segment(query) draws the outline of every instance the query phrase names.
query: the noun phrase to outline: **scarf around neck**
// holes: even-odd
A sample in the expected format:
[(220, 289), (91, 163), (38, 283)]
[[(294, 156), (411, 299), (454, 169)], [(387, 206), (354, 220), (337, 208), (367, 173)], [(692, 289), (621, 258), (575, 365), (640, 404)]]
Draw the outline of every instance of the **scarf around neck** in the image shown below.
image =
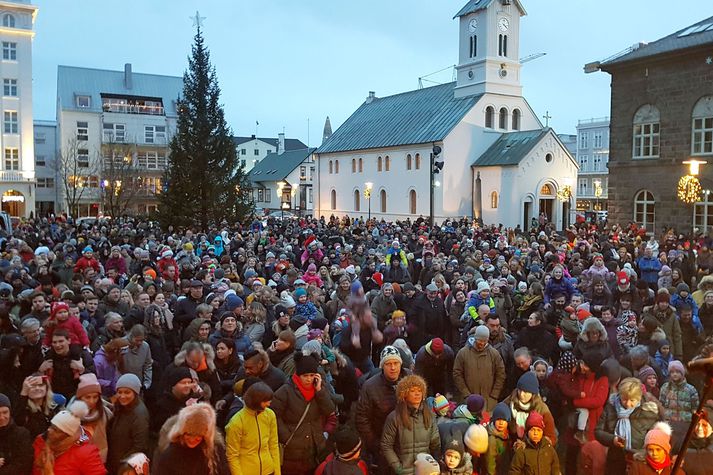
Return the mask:
[(630, 409), (624, 408), (621, 403), (620, 396), (616, 395), (614, 399), (614, 406), (617, 413), (617, 421), (614, 432), (616, 436), (624, 439), (626, 449), (631, 451), (631, 430), (630, 415), (640, 406), (640, 402), (634, 407)]
[(662, 462), (658, 463), (653, 460), (648, 454), (646, 457), (646, 461), (649, 466), (655, 471), (659, 472), (671, 465), (670, 455), (667, 453), (665, 458)]
[(524, 404), (520, 402), (518, 397), (516, 395), (511, 403), (511, 411), (513, 416), (515, 420), (518, 438), (523, 438), (525, 433), (525, 427), (527, 418), (529, 415), (532, 405), (532, 399), (529, 403)]
[(292, 380), (295, 385), (304, 398), (306, 402), (310, 402), (315, 396), (316, 392), (314, 385), (304, 386), (301, 380), (297, 374), (292, 374)]

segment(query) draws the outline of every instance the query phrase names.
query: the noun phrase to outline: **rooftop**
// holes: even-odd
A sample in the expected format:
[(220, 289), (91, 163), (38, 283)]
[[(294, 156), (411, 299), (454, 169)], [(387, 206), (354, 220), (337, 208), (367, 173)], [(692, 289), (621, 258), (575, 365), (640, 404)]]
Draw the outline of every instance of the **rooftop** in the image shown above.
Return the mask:
[[(274, 146), (277, 150), (279, 138), (257, 137), (254, 135), (249, 137), (237, 136), (233, 136), (232, 138), (236, 146), (236, 147), (245, 143), (256, 140), (264, 142)], [(302, 142), (298, 139), (285, 138), (285, 150), (295, 150), (306, 149), (307, 145)]]
[(267, 155), (249, 172), (248, 177), (252, 182), (271, 182), (284, 180), (290, 173), (310, 156), (316, 149), (314, 148), (304, 148), (302, 149), (287, 151), (281, 154), (272, 152)]
[(505, 133), (479, 157), (473, 165), (475, 167), (498, 166), (506, 166), (517, 165), (552, 129), (548, 127), (542, 129)]

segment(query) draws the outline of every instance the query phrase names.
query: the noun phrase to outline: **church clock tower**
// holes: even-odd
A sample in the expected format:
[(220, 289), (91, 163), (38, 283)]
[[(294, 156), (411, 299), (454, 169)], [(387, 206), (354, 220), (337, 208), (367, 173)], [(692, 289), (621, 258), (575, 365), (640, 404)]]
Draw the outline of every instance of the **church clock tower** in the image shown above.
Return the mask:
[(453, 17), (459, 19), (459, 60), (456, 68), (457, 72), (456, 97), (464, 97), (478, 94), (489, 93), (521, 97), (522, 93), (520, 78), (519, 43), (520, 17), (527, 14), (519, 0), (471, 0)]

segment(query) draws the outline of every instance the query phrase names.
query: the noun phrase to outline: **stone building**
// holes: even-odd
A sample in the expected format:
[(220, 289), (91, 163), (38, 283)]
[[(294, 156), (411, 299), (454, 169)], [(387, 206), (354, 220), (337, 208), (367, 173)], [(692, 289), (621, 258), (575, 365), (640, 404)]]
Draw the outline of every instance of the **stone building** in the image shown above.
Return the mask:
[(688, 233), (695, 227), (706, 233), (713, 224), (713, 197), (703, 191), (700, 202), (694, 205), (683, 203), (677, 199), (677, 181), (690, 170), (683, 162), (691, 159), (708, 160), (710, 165), (702, 166), (699, 178), (704, 189), (713, 189), (713, 49), (713, 16), (651, 43), (637, 45), (612, 58), (585, 66), (585, 71), (603, 70), (611, 75), (611, 116), (608, 205), (610, 223), (626, 224), (634, 221), (657, 235), (672, 226), (679, 232)]

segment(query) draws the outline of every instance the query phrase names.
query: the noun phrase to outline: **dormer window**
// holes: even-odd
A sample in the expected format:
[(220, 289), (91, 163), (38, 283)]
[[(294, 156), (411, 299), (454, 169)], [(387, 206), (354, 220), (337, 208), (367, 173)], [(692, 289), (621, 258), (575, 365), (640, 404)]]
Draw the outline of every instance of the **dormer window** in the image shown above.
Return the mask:
[(77, 95), (76, 98), (76, 104), (78, 108), (89, 108), (91, 105), (91, 97), (88, 95)]
[(3, 15), (3, 27), (14, 28), (16, 27), (16, 20), (14, 16), (11, 14), (7, 13)]

